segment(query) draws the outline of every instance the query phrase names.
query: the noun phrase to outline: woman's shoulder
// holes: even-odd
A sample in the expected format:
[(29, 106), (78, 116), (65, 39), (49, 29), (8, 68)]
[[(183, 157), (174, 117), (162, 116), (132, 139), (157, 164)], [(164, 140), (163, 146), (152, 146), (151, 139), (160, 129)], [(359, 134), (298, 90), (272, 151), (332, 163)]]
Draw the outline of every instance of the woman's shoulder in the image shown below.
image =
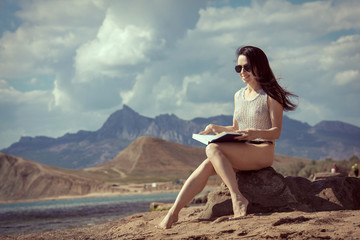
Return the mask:
[(243, 88), (239, 89), (239, 90), (235, 92), (234, 97), (236, 100), (238, 98), (243, 90)]
[(283, 107), (277, 100), (273, 98), (268, 95), (267, 96), (267, 104), (269, 108), (272, 107), (283, 108)]
[(240, 88), (238, 91), (236, 91), (235, 95), (238, 95), (245, 90), (245, 87)]

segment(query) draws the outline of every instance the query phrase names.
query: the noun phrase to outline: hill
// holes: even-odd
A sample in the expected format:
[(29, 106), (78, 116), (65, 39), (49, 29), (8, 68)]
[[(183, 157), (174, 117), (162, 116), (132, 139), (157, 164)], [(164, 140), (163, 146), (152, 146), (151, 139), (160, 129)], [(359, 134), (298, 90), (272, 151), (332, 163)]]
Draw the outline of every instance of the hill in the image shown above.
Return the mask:
[(0, 153), (0, 201), (21, 200), (54, 198), (62, 196), (70, 197), (101, 193), (106, 194), (129, 192), (128, 183), (133, 182), (143, 183), (157, 181), (167, 181), (182, 178), (186, 178), (201, 162), (205, 156), (203, 148), (183, 145), (152, 137), (141, 137), (136, 140), (109, 162), (96, 167), (77, 170), (60, 168), (42, 164), (16, 156)]
[(64, 169), (41, 164), (18, 157), (13, 156), (0, 153), (0, 201), (36, 199), (43, 198), (51, 198), (61, 196), (74, 196), (83, 195), (100, 192), (111, 192), (111, 185), (84, 175), (81, 171)]
[[(192, 120), (183, 120), (172, 114), (165, 114), (152, 118), (142, 116), (124, 104), (123, 109), (117, 111), (110, 115), (101, 128), (96, 131), (85, 131), (81, 130), (76, 133), (68, 133), (58, 138), (51, 138), (43, 136), (33, 137), (22, 137), (19, 141), (0, 151), (49, 165), (67, 168), (81, 169), (100, 165), (112, 159), (138, 137), (145, 136), (153, 136), (166, 140), (191, 146), (201, 146), (201, 144), (191, 139), (192, 133), (201, 131), (209, 123), (232, 125), (232, 116), (221, 115), (209, 118), (196, 118)], [(346, 159), (354, 155), (360, 155), (360, 128), (350, 124), (336, 121), (324, 121), (314, 126), (284, 116), (283, 122), (282, 135), (276, 144), (276, 153), (284, 155), (317, 160), (331, 158), (339, 160)]]
[(86, 169), (86, 171), (93, 172), (118, 172), (120, 177), (125, 177), (135, 180), (135, 179), (150, 180), (158, 180), (182, 178), (186, 177), (206, 158), (204, 148), (188, 146), (153, 137), (141, 137), (137, 139), (110, 161), (97, 167)]

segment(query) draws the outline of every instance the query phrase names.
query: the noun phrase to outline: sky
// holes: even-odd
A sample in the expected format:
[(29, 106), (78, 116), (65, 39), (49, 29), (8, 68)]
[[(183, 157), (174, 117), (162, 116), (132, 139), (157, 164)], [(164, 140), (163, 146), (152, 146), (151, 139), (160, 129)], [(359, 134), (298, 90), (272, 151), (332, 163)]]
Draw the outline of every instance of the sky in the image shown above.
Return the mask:
[(151, 118), (163, 114), (175, 114), (180, 118), (188, 120), (198, 117), (208, 117), (222, 114), (233, 115), (233, 94), (245, 85), (234, 69), (236, 62), (235, 52), (238, 47), (248, 45), (260, 47), (267, 55), (274, 73), (283, 87), (299, 96), (297, 110), (285, 113), (291, 118), (314, 125), (324, 120), (337, 120), (360, 126), (359, 92), (360, 88), (360, 0), (321, 0), (317, 1), (263, 0), (151, 0), (0, 0), (0, 149), (7, 147), (24, 136), (42, 136), (57, 137), (80, 130), (94, 131), (100, 128), (110, 114), (122, 108), (124, 103), (140, 114)]

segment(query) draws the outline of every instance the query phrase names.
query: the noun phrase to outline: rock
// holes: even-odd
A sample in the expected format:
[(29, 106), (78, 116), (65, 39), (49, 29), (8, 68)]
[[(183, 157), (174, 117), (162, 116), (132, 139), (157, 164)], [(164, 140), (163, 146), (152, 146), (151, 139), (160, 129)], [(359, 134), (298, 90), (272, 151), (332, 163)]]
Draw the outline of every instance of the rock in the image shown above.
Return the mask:
[(285, 181), (298, 201), (303, 203), (310, 207), (310, 211), (321, 211), (344, 210), (360, 210), (360, 179), (352, 177), (333, 176), (325, 179), (317, 180), (312, 182), (300, 177), (289, 177), (285, 178)]
[(207, 191), (203, 193), (202, 193), (196, 197), (192, 199), (193, 200), (189, 203), (192, 204), (203, 204), (207, 203), (208, 195), (210, 192), (211, 191)]
[(172, 204), (168, 203), (154, 202), (153, 201), (150, 205), (150, 211), (156, 211), (169, 210), (171, 208)]
[[(282, 175), (277, 173), (274, 169), (269, 167), (258, 171), (241, 171), (237, 172), (237, 179), (239, 188), (241, 192), (249, 201), (248, 209), (248, 213), (264, 213), (276, 211), (291, 211), (294, 209), (302, 209), (307, 210), (305, 205), (299, 203), (286, 184)], [(207, 203), (203, 214), (201, 218), (206, 219), (210, 219), (232, 214), (232, 204), (229, 190), (228, 190), (224, 184), (219, 189), (209, 194)]]
[[(360, 179), (349, 177), (334, 176), (312, 182), (307, 179), (299, 177), (284, 177), (270, 167), (256, 171), (240, 171), (236, 173), (237, 180), (240, 191), (249, 200), (248, 213), (264, 213), (279, 212), (296, 211), (295, 210), (308, 212), (317, 211), (346, 210), (356, 210), (360, 209)], [(208, 201), (200, 218), (205, 219), (213, 219), (219, 217), (233, 214), (230, 193), (224, 184), (219, 189), (209, 193)]]
[(320, 173), (316, 173), (312, 175), (309, 179), (311, 179), (313, 181), (322, 179), (326, 179), (330, 177), (338, 176), (342, 176), (344, 177), (346, 176), (340, 173), (323, 172), (318, 172)]

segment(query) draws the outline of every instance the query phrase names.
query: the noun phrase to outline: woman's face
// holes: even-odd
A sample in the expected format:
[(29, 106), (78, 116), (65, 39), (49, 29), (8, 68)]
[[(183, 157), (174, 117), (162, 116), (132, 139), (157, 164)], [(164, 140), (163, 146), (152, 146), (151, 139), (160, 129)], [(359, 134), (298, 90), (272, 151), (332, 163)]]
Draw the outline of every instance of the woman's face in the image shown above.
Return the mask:
[[(238, 60), (238, 65), (242, 66), (241, 72), (239, 74), (242, 79), (246, 85), (247, 84), (248, 84), (255, 81), (256, 82), (255, 76), (253, 74), (250, 69), (252, 69), (251, 68), (247, 60), (247, 57), (244, 55), (239, 55)], [(245, 69), (249, 70), (249, 72), (245, 70)]]

